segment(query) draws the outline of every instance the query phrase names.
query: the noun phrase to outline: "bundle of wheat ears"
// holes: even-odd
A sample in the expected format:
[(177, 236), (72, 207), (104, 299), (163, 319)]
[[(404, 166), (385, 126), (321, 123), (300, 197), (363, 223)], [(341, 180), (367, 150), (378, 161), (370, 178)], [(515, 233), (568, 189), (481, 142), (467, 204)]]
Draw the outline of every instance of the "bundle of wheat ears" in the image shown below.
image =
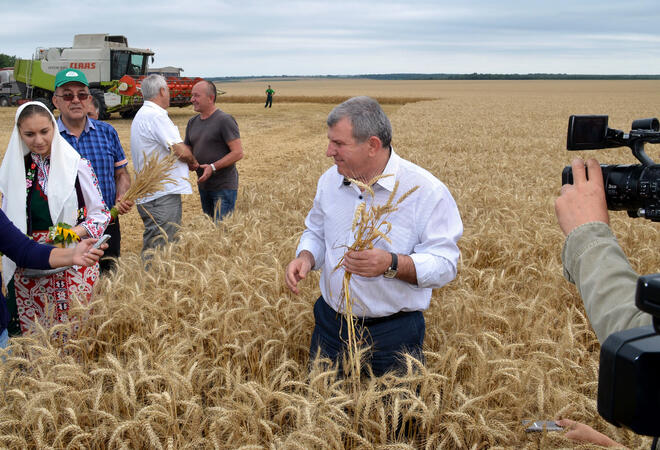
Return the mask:
[[(131, 185), (122, 197), (122, 200), (133, 202), (138, 199), (155, 193), (163, 189), (164, 184), (175, 181), (170, 174), (178, 158), (174, 153), (170, 153), (165, 157), (159, 157), (158, 153), (153, 153), (149, 156), (144, 155), (144, 165), (141, 170), (136, 173)], [(113, 206), (111, 213), (112, 217), (116, 218), (118, 214), (117, 206)]]
[[(398, 209), (399, 205), (408, 197), (420, 187), (415, 186), (399, 197), (397, 201), (394, 201), (399, 187), (398, 179), (385, 204), (378, 206), (375, 202), (375, 194), (372, 186), (381, 179), (392, 176), (392, 174), (382, 174), (371, 179), (367, 184), (354, 179), (348, 178), (350, 182), (355, 183), (360, 189), (369, 194), (372, 203), (367, 208), (367, 200), (361, 203), (355, 211), (352, 227), (355, 239), (352, 245), (348, 247), (347, 251), (360, 251), (374, 248), (374, 244), (381, 238), (391, 244), (391, 240), (387, 235), (393, 226), (387, 220), (390, 214)], [(347, 326), (348, 367), (343, 369), (351, 374), (357, 388), (360, 375), (360, 358), (361, 350), (359, 346), (362, 336), (357, 336), (355, 325), (358, 319), (353, 312), (353, 305), (360, 300), (350, 296), (350, 287), (351, 273), (345, 272), (343, 277), (342, 298)], [(334, 270), (338, 269), (343, 263), (344, 257), (342, 257)]]

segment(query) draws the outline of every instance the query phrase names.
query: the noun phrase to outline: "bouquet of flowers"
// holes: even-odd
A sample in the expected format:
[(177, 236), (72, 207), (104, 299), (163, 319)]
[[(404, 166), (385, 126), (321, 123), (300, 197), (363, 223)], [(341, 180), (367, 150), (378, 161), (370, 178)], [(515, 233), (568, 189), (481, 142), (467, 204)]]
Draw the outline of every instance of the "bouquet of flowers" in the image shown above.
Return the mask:
[(59, 222), (58, 224), (53, 226), (49, 227), (49, 231), (45, 241), (63, 248), (67, 245), (76, 242), (80, 241), (80, 237), (73, 231), (71, 226), (63, 222)]

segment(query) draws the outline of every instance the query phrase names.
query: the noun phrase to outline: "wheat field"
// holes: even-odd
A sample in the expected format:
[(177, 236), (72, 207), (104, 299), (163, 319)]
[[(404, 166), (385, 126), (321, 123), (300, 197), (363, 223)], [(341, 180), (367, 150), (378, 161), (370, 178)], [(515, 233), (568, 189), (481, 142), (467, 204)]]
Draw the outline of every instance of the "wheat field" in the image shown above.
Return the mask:
[[(239, 162), (240, 184), (236, 212), (217, 227), (202, 215), (197, 192), (184, 198), (184, 219), (179, 241), (156, 254), (147, 273), (139, 258), (143, 225), (135, 209), (122, 218), (122, 255), (117, 273), (100, 281), (91, 308), (77, 307), (77, 334), (64, 325), (12, 341), (11, 353), (0, 367), (4, 388), (0, 396), (0, 448), (397, 448), (563, 448), (576, 446), (560, 433), (525, 433), (521, 420), (566, 417), (585, 422), (631, 448), (649, 447), (650, 440), (612, 426), (599, 417), (596, 407), (599, 347), (574, 286), (564, 280), (559, 256), (564, 239), (554, 217), (554, 200), (559, 193), (561, 169), (575, 156), (596, 156), (603, 163), (632, 163), (635, 159), (624, 149), (571, 153), (565, 150), (567, 118), (571, 114), (610, 114), (610, 127), (628, 130), (632, 119), (659, 115), (660, 83), (656, 81), (451, 81), (414, 82), (351, 80), (270, 81), (276, 93), (272, 109), (264, 110), (266, 81), (218, 84), (227, 93), (219, 98), (219, 107), (236, 116), (246, 156)], [(336, 100), (361, 94), (380, 98), (394, 128), (393, 146), (400, 155), (428, 169), (447, 185), (458, 205), (465, 226), (457, 279), (434, 293), (426, 318), (425, 367), (409, 360), (408, 375), (364, 378), (355, 397), (349, 381), (319, 362), (310, 366), (308, 348), (313, 326), (312, 304), (319, 294), (318, 273), (303, 282), (297, 297), (284, 286), (284, 267), (292, 258), (321, 173), (332, 164), (326, 156), (326, 117)], [(660, 266), (657, 225), (612, 212), (612, 226), (635, 270), (653, 274)], [(5, 150), (13, 124), (14, 107), (0, 109), (0, 152)], [(112, 119), (128, 155), (130, 121)], [(169, 109), (182, 134), (193, 110)], [(63, 331), (72, 336), (64, 343), (59, 338)], [(414, 419), (413, 427), (398, 426)]]

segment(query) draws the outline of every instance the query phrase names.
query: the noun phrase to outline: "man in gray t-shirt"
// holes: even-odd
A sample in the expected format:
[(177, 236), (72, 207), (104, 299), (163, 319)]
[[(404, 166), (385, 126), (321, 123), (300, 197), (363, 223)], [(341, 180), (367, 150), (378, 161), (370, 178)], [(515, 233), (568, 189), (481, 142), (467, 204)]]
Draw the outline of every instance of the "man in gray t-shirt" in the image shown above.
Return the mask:
[(220, 110), (215, 106), (215, 102), (217, 93), (215, 85), (211, 82), (203, 80), (193, 86), (191, 98), (194, 110), (200, 113), (189, 120), (186, 130), (185, 144), (190, 146), (195, 157), (199, 163), (197, 171), (200, 196), (203, 211), (210, 216), (217, 222), (234, 209), (237, 194), (238, 182), (238, 173), (235, 163), (243, 157), (243, 152), (238, 125), (232, 116)]

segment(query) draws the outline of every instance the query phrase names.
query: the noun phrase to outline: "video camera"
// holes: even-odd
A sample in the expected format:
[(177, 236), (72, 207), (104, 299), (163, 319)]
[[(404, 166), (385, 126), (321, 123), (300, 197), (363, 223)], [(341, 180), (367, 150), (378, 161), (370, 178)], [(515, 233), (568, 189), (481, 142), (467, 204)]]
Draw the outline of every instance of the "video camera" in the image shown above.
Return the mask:
[[(572, 115), (569, 119), (567, 138), (567, 150), (586, 150), (621, 147), (629, 147), (636, 158), (640, 161), (641, 165), (601, 165), (608, 210), (626, 210), (630, 217), (643, 217), (653, 221), (660, 221), (660, 165), (655, 164), (644, 152), (644, 143), (660, 143), (660, 122), (655, 118), (633, 120), (630, 133), (608, 128), (608, 115)], [(572, 167), (566, 166), (562, 173), (562, 184), (573, 184)]]
[[(624, 426), (641, 435), (660, 436), (660, 274), (640, 276), (637, 284), (636, 299), (637, 308), (652, 315), (654, 325), (626, 330), (611, 334), (602, 345), (600, 356), (598, 395), (598, 413), (615, 426)], [(660, 223), (660, 165), (656, 165), (644, 152), (644, 143), (660, 143), (660, 124), (656, 118), (634, 120), (629, 133), (609, 128), (607, 115), (573, 115), (568, 119), (567, 150), (587, 150), (628, 146), (641, 165), (601, 165), (608, 210), (626, 210), (630, 217), (643, 217)], [(562, 184), (573, 183), (572, 167), (568, 166), (562, 171)]]
[(616, 332), (607, 337), (601, 348), (600, 357), (597, 408), (600, 415), (615, 426), (624, 426), (637, 434), (660, 437), (660, 274), (640, 276), (637, 283), (636, 300), (636, 308), (653, 315), (653, 325)]

